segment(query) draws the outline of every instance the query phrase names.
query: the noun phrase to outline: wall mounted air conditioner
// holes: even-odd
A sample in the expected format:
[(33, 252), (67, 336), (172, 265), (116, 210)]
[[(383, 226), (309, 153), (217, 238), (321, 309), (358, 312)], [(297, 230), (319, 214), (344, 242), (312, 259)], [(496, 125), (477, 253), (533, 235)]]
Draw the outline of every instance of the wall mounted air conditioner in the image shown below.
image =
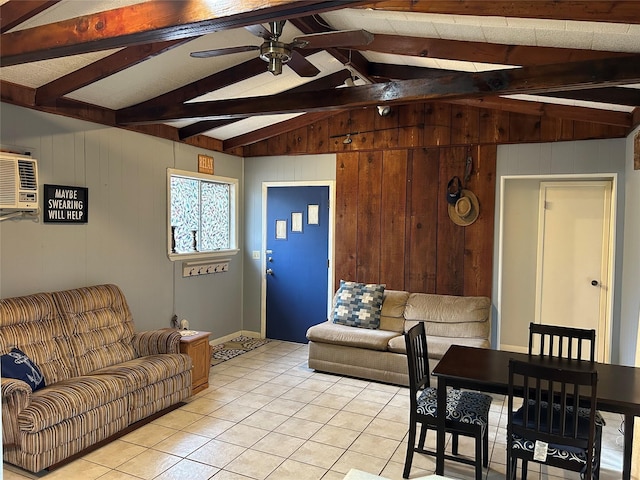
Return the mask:
[(36, 159), (23, 155), (0, 152), (0, 210), (7, 211), (34, 211), (38, 210), (38, 186), (37, 163)]

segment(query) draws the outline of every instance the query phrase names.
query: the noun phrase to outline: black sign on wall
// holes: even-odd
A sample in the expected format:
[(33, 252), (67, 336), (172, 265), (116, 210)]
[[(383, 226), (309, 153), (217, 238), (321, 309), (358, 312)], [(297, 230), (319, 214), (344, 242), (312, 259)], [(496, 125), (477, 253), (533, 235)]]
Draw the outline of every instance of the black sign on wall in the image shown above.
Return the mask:
[(53, 185), (44, 184), (44, 222), (49, 223), (87, 223), (88, 219), (88, 188), (84, 187)]

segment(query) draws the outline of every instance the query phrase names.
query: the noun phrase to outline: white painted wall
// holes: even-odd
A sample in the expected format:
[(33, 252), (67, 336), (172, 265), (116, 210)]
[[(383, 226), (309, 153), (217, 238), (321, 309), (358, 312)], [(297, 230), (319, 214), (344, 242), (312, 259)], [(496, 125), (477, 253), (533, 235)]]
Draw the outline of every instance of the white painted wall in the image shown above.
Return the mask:
[(189, 320), (191, 328), (212, 331), (215, 339), (242, 329), (242, 255), (233, 256), (229, 273), (188, 278), (181, 277), (181, 262), (169, 262), (166, 251), (166, 171), (168, 167), (197, 171), (197, 154), (214, 155), (216, 174), (240, 179), (240, 212), (242, 212), (242, 171), (243, 159), (149, 136), (0, 103), (0, 146), (30, 153), (38, 160), (40, 184), (88, 186), (89, 209), (87, 225), (46, 224), (25, 220), (0, 222), (0, 298), (102, 283), (114, 283), (123, 288), (138, 330), (168, 327), (173, 313)]
[[(621, 317), (623, 284), (622, 277), (623, 240), (625, 235), (625, 139), (609, 139), (574, 142), (510, 145), (502, 145), (498, 147), (496, 178), (498, 187), (504, 176), (587, 174), (617, 174), (619, 179), (615, 200), (617, 209), (616, 253), (614, 285), (612, 340), (612, 361), (630, 365), (634, 362), (635, 336), (629, 339), (628, 334), (635, 331), (637, 320), (637, 309), (635, 322)], [(539, 180), (524, 179), (506, 180), (505, 187), (505, 215), (509, 214), (509, 223), (504, 222), (503, 261), (503, 271), (498, 271), (499, 247), (501, 188), (496, 189), (496, 215), (493, 290), (493, 304), (496, 311), (500, 299), (502, 320), (500, 340), (496, 336), (492, 340), (494, 345), (505, 344), (526, 347), (528, 336), (528, 324), (533, 318), (533, 307), (535, 299), (535, 268), (537, 228), (537, 185)], [(498, 298), (498, 275), (502, 275), (502, 286), (508, 285), (509, 291)], [(494, 327), (491, 335), (497, 335), (496, 314), (494, 310)]]
[[(625, 183), (624, 234), (624, 243), (623, 247), (624, 261), (622, 268), (621, 303), (621, 319), (620, 338), (626, 349), (636, 353), (635, 364), (640, 365), (640, 345), (635, 348), (636, 339), (640, 343), (640, 207), (640, 170), (634, 170), (633, 161), (633, 138), (640, 131), (640, 127), (627, 137), (626, 144)], [(628, 364), (634, 365), (633, 356)]]
[[(245, 195), (245, 214), (244, 221), (246, 235), (243, 252), (244, 258), (244, 277), (243, 281), (244, 289), (244, 330), (255, 332), (260, 332), (261, 324), (261, 284), (263, 275), (262, 264), (264, 253), (262, 249), (262, 182), (335, 180), (336, 174), (336, 154), (326, 154), (323, 155), (287, 156), (277, 157), (258, 157), (246, 158), (244, 163)], [(260, 251), (260, 259), (252, 259), (252, 251)]]

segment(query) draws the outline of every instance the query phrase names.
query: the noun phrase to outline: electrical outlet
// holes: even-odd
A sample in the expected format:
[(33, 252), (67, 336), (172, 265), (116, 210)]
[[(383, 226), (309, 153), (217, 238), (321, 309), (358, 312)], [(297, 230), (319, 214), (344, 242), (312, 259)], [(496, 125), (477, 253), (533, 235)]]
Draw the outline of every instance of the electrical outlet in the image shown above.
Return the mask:
[(252, 251), (252, 258), (258, 260), (260, 259), (260, 251)]

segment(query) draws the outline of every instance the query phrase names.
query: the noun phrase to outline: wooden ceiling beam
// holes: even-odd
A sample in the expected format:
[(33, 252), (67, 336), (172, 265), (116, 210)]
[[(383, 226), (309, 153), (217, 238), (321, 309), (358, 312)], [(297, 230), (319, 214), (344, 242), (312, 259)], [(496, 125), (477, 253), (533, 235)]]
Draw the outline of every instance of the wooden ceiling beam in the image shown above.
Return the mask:
[(235, 118), (243, 116), (319, 111), (339, 110), (391, 103), (399, 104), (408, 102), (482, 97), (490, 95), (535, 94), (551, 91), (561, 91), (640, 82), (640, 54), (630, 57), (536, 66), (476, 73), (452, 73), (433, 79), (417, 79), (314, 92), (276, 94), (266, 97), (257, 97), (182, 105), (168, 105), (146, 110), (124, 108), (117, 112), (117, 121), (123, 124), (160, 122), (190, 118), (210, 119), (221, 118)]
[[(172, 104), (180, 104), (214, 91), (231, 85), (238, 82), (261, 74), (267, 72), (267, 63), (263, 60), (257, 57), (255, 58), (233, 66), (163, 94), (130, 107), (131, 109), (139, 108), (143, 109), (159, 105)], [(307, 49), (300, 52), (304, 57), (315, 52)]]
[(436, 78), (456, 72), (463, 73), (462, 71), (447, 70), (438, 68), (433, 68), (404, 65), (389, 64), (383, 63), (370, 62), (368, 72), (369, 76), (378, 80), (383, 81), (418, 79)]
[[(66, 98), (57, 99), (55, 103), (51, 105), (40, 106), (35, 104), (35, 89), (0, 80), (0, 101), (40, 111), (104, 125), (128, 130), (174, 141), (180, 141), (177, 128), (164, 124), (123, 126), (115, 124), (115, 110)], [(200, 135), (183, 140), (183, 142), (200, 147), (216, 151), (222, 151), (222, 140)]]
[[(294, 18), (344, 8), (347, 4), (341, 0), (272, 0), (268, 1), (254, 0), (191, 0), (187, 2), (180, 0), (153, 0), (137, 4), (4, 34), (0, 38), (0, 64), (6, 66), (90, 52), (168, 40), (189, 38), (221, 30), (241, 27), (273, 20)], [(348, 6), (355, 6), (365, 3), (360, 0), (353, 0)]]
[(361, 7), (384, 10), (437, 14), (511, 17), (519, 17), (543, 19), (610, 22), (617, 23), (640, 23), (640, 13), (637, 0), (617, 0), (613, 1), (597, 0), (494, 0), (488, 1), (466, 0), (391, 0), (388, 0)]
[(49, 8), (61, 0), (34, 0), (30, 1), (18, 0), (10, 0), (0, 6), (0, 33), (4, 33), (19, 25), (39, 13)]
[(519, 66), (529, 66), (573, 62), (587, 60), (629, 56), (629, 53), (623, 53), (589, 50), (519, 45), (512, 45), (442, 39), (376, 34), (372, 43), (365, 46), (357, 46), (352, 48), (359, 50), (391, 54), (472, 62)]
[(543, 96), (576, 100), (628, 106), (635, 107), (640, 106), (640, 89), (632, 88), (609, 87), (607, 88), (599, 88), (578, 90), (574, 91), (552, 92), (548, 92), (540, 94)]
[(100, 80), (178, 46), (191, 39), (179, 39), (142, 45), (127, 47), (82, 68), (74, 71), (36, 89), (36, 104), (43, 105), (92, 83)]
[[(346, 69), (334, 73), (306, 83), (288, 90), (285, 92), (292, 93), (313, 91), (334, 88), (344, 83), (346, 79), (350, 76), (350, 71)], [(187, 126), (180, 129), (180, 138), (183, 139), (195, 135), (200, 134), (212, 129), (222, 127), (240, 120), (242, 118), (227, 120), (204, 120)], [(307, 122), (306, 115), (295, 117), (303, 122)], [(243, 145), (236, 145), (230, 148), (232, 149)], [(317, 120), (309, 120), (308, 123), (312, 123)]]
[(214, 91), (231, 85), (235, 83), (255, 76), (266, 72), (266, 63), (261, 59), (257, 57), (208, 76), (130, 107), (132, 109), (146, 109), (169, 104), (180, 104)]
[(333, 111), (327, 112), (314, 112), (303, 115), (287, 120), (250, 132), (223, 141), (223, 151), (228, 151), (238, 147), (244, 146), (264, 140), (279, 135), (283, 134), (319, 121), (332, 116), (339, 112)]
[(553, 117), (586, 122), (631, 128), (632, 121), (632, 117), (631, 113), (611, 111), (598, 109), (538, 102), (499, 97), (495, 97), (485, 97), (470, 99), (460, 99), (448, 101), (445, 103), (461, 104), (481, 108), (519, 113), (528, 115)]

